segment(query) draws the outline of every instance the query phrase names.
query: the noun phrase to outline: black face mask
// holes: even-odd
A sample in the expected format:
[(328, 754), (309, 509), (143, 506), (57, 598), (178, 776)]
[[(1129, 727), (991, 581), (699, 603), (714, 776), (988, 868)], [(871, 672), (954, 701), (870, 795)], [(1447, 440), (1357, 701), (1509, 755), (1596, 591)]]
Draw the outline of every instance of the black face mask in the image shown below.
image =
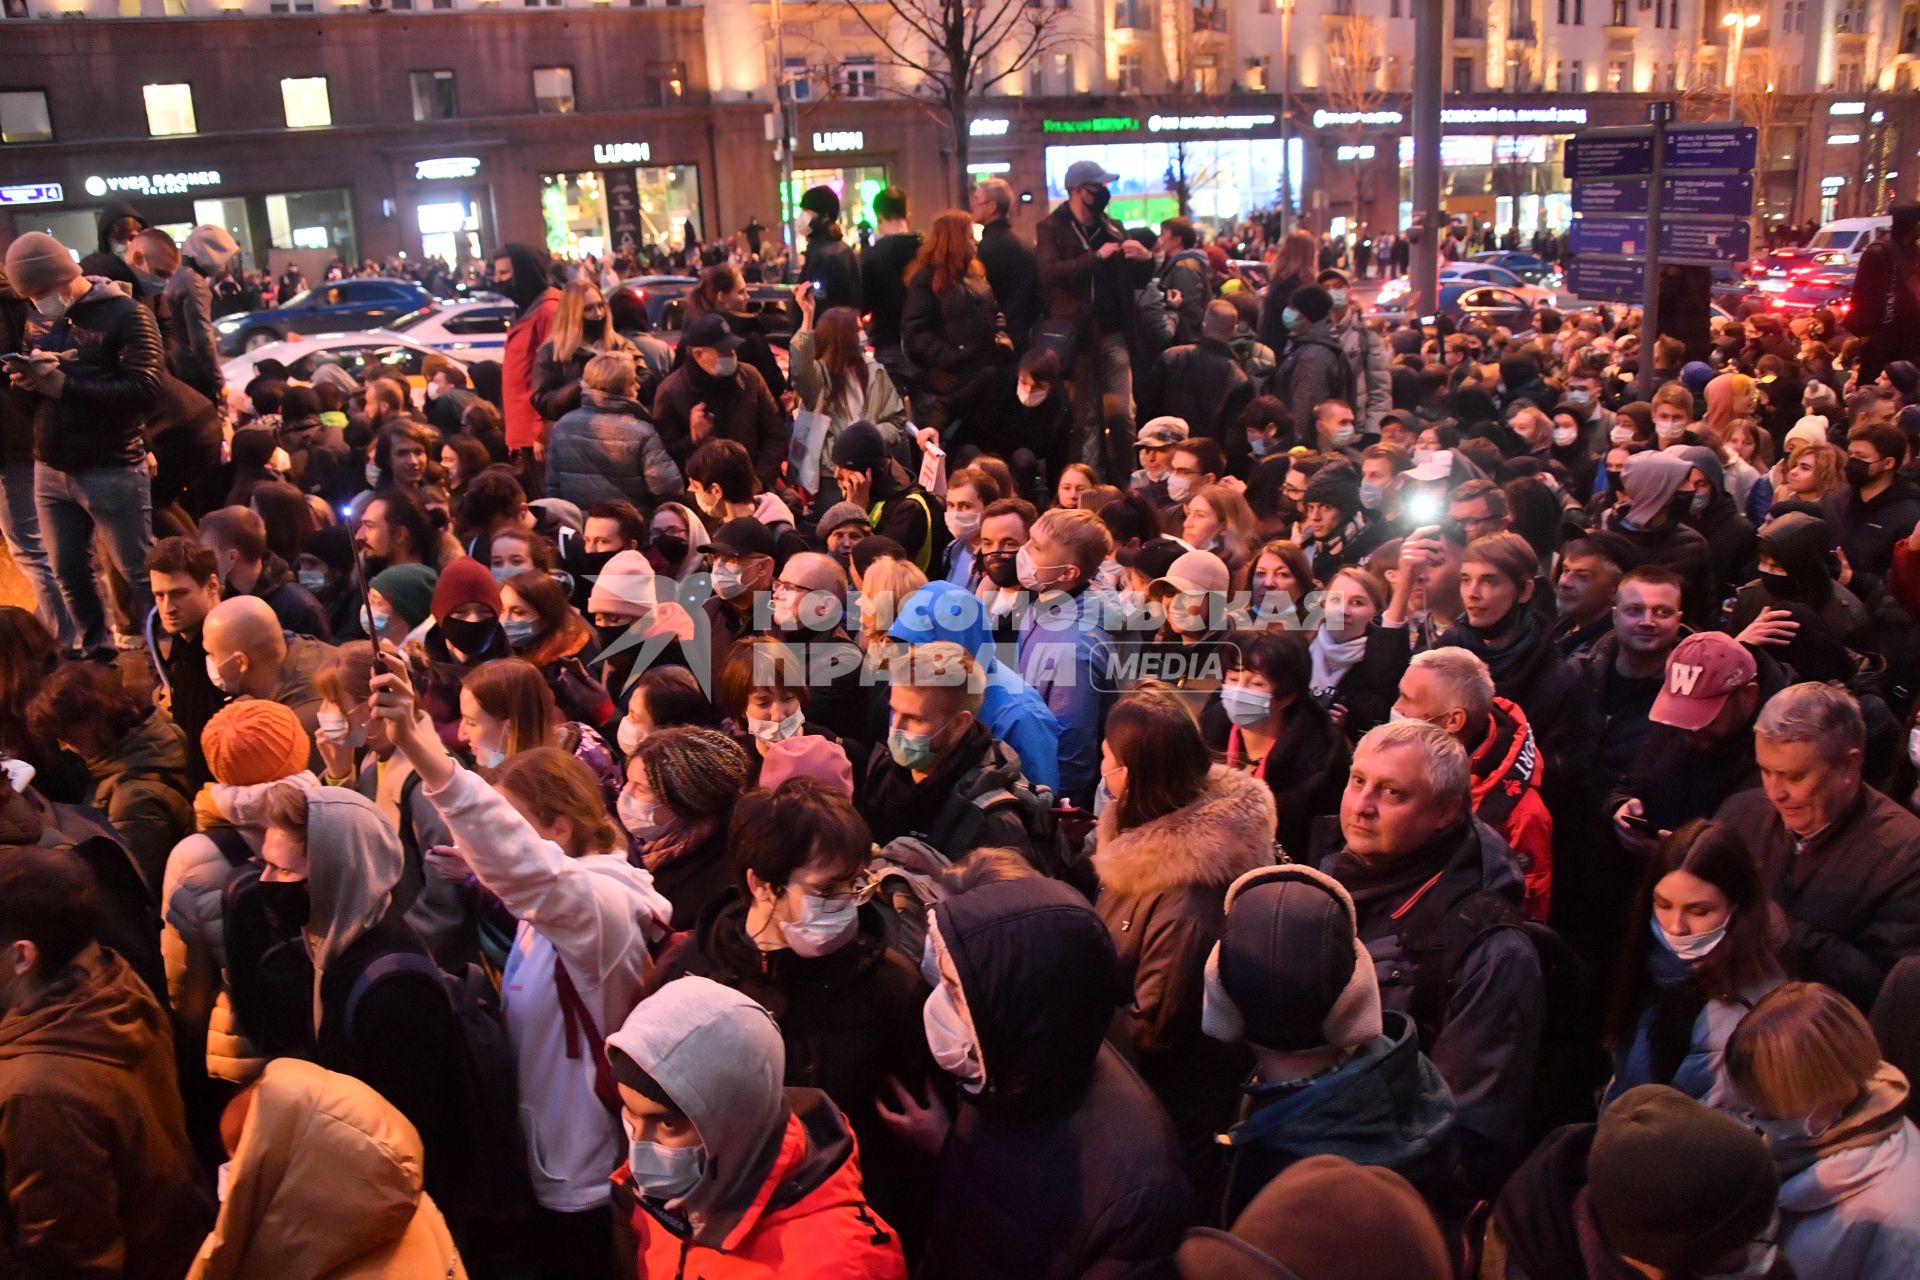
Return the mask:
[(598, 636), (603, 650), (611, 647), (627, 634), (632, 623), (628, 622), (620, 622), (611, 624), (595, 624), (594, 628)]
[(1781, 600), (1792, 600), (1798, 598), (1793, 579), (1790, 575), (1762, 570), (1757, 573), (1757, 578), (1771, 598)]
[(1616, 469), (1608, 468), (1606, 472), (1608, 491), (1617, 494), (1623, 492), (1623, 471)]
[(1845, 462), (1845, 475), (1847, 483), (1856, 490), (1863, 488), (1871, 482), (1871, 464), (1864, 459), (1850, 458)]
[(689, 551), (689, 541), (684, 537), (673, 535), (656, 535), (652, 541), (652, 546), (674, 567), (685, 561)]
[(476, 620), (464, 620), (451, 617), (437, 624), (441, 633), (449, 644), (468, 659), (480, 658), (502, 646), (503, 633), (496, 619)]
[(260, 895), (263, 908), (280, 929), (289, 934), (301, 929), (310, 921), (311, 903), (308, 883), (304, 881), (261, 881), (254, 890)]
[(590, 340), (600, 340), (605, 336), (608, 325), (606, 317), (595, 318), (584, 318), (582, 325), (583, 336)]
[(576, 576), (590, 579), (602, 573), (617, 551), (589, 552), (577, 550), (568, 558), (570, 566)]
[(995, 552), (986, 554), (981, 557), (984, 575), (997, 586), (1006, 589), (1019, 587), (1017, 552)]
[(1097, 214), (1103, 213), (1110, 203), (1111, 197), (1110, 189), (1103, 184), (1090, 188), (1089, 201), (1092, 210)]

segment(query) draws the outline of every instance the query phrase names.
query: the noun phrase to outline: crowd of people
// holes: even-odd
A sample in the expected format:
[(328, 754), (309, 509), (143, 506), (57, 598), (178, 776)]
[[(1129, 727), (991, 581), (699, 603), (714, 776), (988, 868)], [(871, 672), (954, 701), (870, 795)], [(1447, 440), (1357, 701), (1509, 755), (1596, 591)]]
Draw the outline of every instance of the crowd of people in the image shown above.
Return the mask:
[(1920, 1021), (1920, 366), (1920, 207), (1898, 209), (1847, 313), (1752, 314), (1646, 339), (1631, 309), (1539, 309), (1528, 328), (1374, 323), (1315, 233), (1283, 227), (1258, 290), (1184, 219), (1127, 229), (1106, 215), (1113, 174), (1080, 161), (1031, 242), (1010, 225), (1010, 188), (982, 180), (970, 207), (916, 221), (896, 189), (876, 197), (877, 234), (856, 254), (831, 188), (807, 191), (791, 329), (750, 306), (746, 239), (703, 271), (675, 341), (622, 320), (597, 276), (503, 245), (486, 282), (518, 308), (500, 364), (434, 367), (424, 389), (385, 369), (265, 370), (236, 398), (207, 381), (206, 294), (237, 267), (230, 238), (111, 221), (86, 259), (43, 233), (13, 239), (0, 283), (2, 531), (35, 601), (0, 618), (0, 1275), (220, 1277), (1330, 1277), (1913, 1277), (1920, 1252)]

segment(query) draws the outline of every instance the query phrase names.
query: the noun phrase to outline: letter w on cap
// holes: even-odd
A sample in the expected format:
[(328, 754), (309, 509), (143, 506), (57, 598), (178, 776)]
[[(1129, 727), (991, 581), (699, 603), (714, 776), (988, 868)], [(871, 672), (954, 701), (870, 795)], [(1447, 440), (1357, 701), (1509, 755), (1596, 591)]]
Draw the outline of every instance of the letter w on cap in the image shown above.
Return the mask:
[(1681, 664), (1670, 664), (1668, 670), (1669, 691), (1676, 696), (1690, 697), (1699, 679), (1705, 670), (1704, 666)]

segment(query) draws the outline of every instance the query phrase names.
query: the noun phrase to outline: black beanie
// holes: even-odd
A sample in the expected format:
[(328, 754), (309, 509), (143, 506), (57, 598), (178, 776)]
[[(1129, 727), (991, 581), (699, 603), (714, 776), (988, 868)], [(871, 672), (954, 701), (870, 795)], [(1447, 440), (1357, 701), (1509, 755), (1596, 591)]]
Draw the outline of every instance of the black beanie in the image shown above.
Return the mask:
[(1608, 1243), (1626, 1258), (1668, 1271), (1693, 1272), (1753, 1240), (1771, 1221), (1779, 1190), (1778, 1174), (1765, 1142), (1749, 1128), (1666, 1085), (1642, 1085), (1620, 1095), (1599, 1118), (1588, 1161), (1588, 1189), (1594, 1217)]
[(1296, 288), (1288, 303), (1310, 323), (1316, 323), (1327, 318), (1332, 309), (1332, 299), (1327, 291), (1317, 286), (1309, 285)]
[(884, 469), (889, 457), (885, 438), (877, 426), (867, 421), (857, 421), (847, 425), (836, 436), (831, 452), (831, 464), (851, 471), (870, 472)]
[(1316, 503), (1334, 507), (1345, 515), (1352, 515), (1360, 509), (1360, 476), (1351, 466), (1337, 464), (1323, 467), (1309, 479), (1301, 505)]

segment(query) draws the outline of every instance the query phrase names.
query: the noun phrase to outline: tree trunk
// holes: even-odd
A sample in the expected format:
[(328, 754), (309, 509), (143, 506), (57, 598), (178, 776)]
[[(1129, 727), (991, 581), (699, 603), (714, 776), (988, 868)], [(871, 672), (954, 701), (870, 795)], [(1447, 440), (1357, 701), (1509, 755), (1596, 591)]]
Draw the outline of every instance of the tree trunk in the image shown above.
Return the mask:
[(970, 123), (968, 105), (963, 97), (949, 95), (948, 107), (957, 185), (958, 203), (956, 208), (969, 208), (971, 195), (971, 176), (968, 171), (970, 148)]

